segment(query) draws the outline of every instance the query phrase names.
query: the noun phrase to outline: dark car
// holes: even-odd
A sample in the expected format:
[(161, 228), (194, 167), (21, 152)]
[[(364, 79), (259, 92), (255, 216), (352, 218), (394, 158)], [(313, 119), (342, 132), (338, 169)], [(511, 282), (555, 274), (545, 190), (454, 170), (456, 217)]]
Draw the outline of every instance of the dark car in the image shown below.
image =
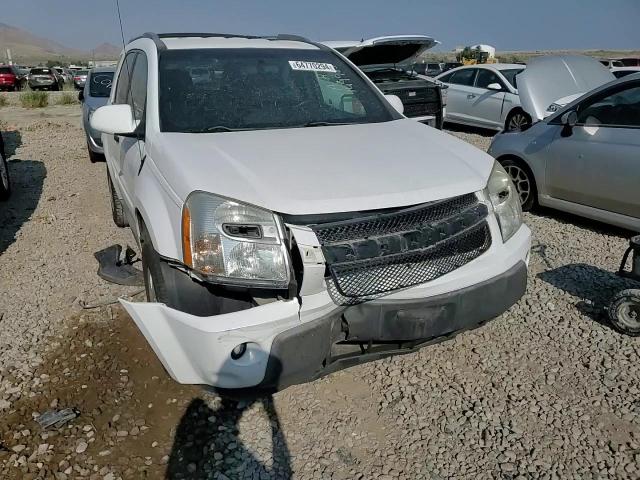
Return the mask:
[(411, 71), (411, 67), (424, 52), (439, 43), (431, 37), (420, 35), (389, 36), (360, 41), (340, 42), (336, 41), (322, 42), (341, 53), (362, 70), (365, 75), (370, 78), (384, 94), (395, 95), (402, 101), (405, 116), (437, 128), (441, 129), (443, 121), (443, 93), (441, 83)]
[(54, 68), (42, 67), (35, 68), (32, 68), (28, 77), (28, 85), (33, 90), (52, 90), (57, 91), (63, 89), (64, 81), (62, 77)]
[(17, 91), (22, 89), (23, 85), (23, 81), (16, 67), (12, 65), (0, 65), (0, 90)]
[(8, 199), (11, 191), (9, 175), (8, 167), (4, 148), (4, 144), (3, 137), (0, 131), (0, 201)]
[(439, 63), (417, 63), (412, 65), (412, 71), (418, 74), (434, 77), (440, 74), (444, 71), (443, 68), (443, 64)]
[(463, 66), (463, 64), (459, 62), (446, 62), (443, 64), (443, 68), (442, 71), (445, 72), (454, 68), (459, 68), (457, 67)]

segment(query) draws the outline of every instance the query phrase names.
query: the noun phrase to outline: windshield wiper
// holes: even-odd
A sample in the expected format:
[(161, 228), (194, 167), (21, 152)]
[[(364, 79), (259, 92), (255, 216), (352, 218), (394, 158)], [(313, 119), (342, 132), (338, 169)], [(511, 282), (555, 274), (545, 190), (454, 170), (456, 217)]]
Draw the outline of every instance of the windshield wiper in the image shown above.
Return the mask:
[(339, 122), (319, 121), (311, 121), (301, 126), (304, 127), (314, 127), (327, 126), (348, 125), (352, 124), (353, 123), (343, 122)]
[(205, 133), (226, 132), (230, 132), (248, 130), (244, 128), (233, 128), (220, 125), (221, 126), (217, 126), (207, 127), (196, 129), (189, 129), (185, 131), (188, 133)]

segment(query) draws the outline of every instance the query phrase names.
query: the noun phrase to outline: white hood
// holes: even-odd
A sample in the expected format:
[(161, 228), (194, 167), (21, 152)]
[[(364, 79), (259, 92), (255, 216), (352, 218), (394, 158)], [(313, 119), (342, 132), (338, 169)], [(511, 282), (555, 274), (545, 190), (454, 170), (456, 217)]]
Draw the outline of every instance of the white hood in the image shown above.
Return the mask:
[(452, 136), (409, 119), (388, 122), (356, 125), (198, 134), (182, 133), (159, 133), (148, 153), (182, 201), (194, 190), (202, 190), (266, 208), (276, 212), (292, 214), (311, 214), (369, 210), (411, 205), (478, 191), (485, 188), (494, 160), (482, 151)]
[(359, 66), (390, 64), (415, 64), (422, 53), (440, 43), (431, 37), (422, 35), (398, 35), (380, 37), (359, 41), (327, 41), (322, 43), (340, 52), (355, 64)]
[(525, 111), (530, 114), (532, 118), (540, 120), (544, 118), (545, 112), (550, 105), (563, 97), (586, 93), (597, 87), (615, 79), (614, 75), (598, 61), (590, 57), (573, 55), (563, 55), (561, 56), (545, 56), (533, 58), (527, 65), (526, 69), (518, 75), (518, 91), (521, 104)]

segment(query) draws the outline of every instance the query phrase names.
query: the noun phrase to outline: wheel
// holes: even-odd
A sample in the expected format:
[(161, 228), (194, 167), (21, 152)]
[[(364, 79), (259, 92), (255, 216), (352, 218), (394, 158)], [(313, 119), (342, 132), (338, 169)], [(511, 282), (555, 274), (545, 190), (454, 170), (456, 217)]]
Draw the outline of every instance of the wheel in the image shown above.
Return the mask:
[(53, 91), (59, 91), (60, 89), (60, 88), (59, 84), (57, 84), (53, 87)]
[(114, 187), (110, 176), (108, 170), (107, 172), (108, 183), (110, 194), (110, 202), (112, 211), (112, 215), (115, 225), (121, 228), (127, 227), (128, 223), (125, 217), (121, 198), (118, 195)]
[(537, 190), (534, 177), (530, 169), (523, 161), (510, 158), (500, 159), (499, 162), (510, 176), (520, 197), (521, 205), (523, 211), (530, 211), (536, 206), (537, 200)]
[(98, 153), (92, 151), (89, 145), (90, 144), (87, 144), (87, 148), (89, 156), (91, 163), (102, 162), (106, 161), (105, 160), (104, 155), (102, 155)]
[(10, 182), (8, 167), (6, 159), (2, 156), (0, 156), (0, 201), (8, 199), (11, 193)]
[(513, 109), (509, 114), (505, 122), (505, 131), (520, 131), (525, 130), (531, 125), (532, 121), (530, 116), (525, 112), (519, 109)]
[(609, 307), (608, 312), (609, 319), (614, 328), (620, 332), (632, 336), (640, 336), (640, 289), (629, 289), (622, 291), (615, 295)]
[(148, 302), (154, 302), (167, 303), (168, 297), (159, 257), (153, 246), (145, 225), (141, 222), (140, 231), (140, 240), (142, 252), (142, 263), (146, 294)]

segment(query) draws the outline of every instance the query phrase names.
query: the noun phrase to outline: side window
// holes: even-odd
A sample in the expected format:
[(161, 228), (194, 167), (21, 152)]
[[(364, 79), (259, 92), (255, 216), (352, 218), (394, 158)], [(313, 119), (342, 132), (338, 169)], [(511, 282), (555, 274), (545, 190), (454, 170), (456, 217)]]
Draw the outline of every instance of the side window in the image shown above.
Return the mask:
[(453, 74), (452, 73), (448, 73), (450, 74), (447, 74), (438, 78), (438, 80), (443, 82), (446, 83), (450, 83), (450, 80)]
[(474, 84), (474, 80), (476, 71), (476, 69), (470, 68), (468, 69), (459, 70), (453, 73), (449, 81), (449, 83), (468, 86), (472, 86)]
[(478, 73), (476, 77), (476, 81), (475, 86), (479, 88), (487, 89), (488, 85), (494, 83), (498, 83), (504, 90), (505, 88), (503, 83), (495, 73), (490, 70), (486, 69), (478, 69)]
[(145, 110), (147, 89), (147, 74), (148, 68), (146, 56), (144, 53), (139, 53), (136, 59), (130, 81), (130, 91), (129, 104), (131, 105), (135, 119), (139, 121), (143, 119), (145, 114)]
[(128, 103), (128, 97), (130, 81), (130, 77), (134, 66), (134, 62), (137, 52), (131, 52), (126, 55), (119, 73), (116, 84), (116, 90), (114, 100), (114, 104), (124, 104)]
[(609, 91), (594, 98), (588, 100), (580, 105), (578, 109), (578, 124), (590, 126), (600, 126), (629, 127), (640, 128), (640, 86), (637, 82), (633, 84), (622, 88), (618, 87), (615, 91)]

